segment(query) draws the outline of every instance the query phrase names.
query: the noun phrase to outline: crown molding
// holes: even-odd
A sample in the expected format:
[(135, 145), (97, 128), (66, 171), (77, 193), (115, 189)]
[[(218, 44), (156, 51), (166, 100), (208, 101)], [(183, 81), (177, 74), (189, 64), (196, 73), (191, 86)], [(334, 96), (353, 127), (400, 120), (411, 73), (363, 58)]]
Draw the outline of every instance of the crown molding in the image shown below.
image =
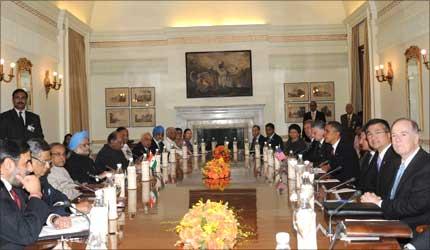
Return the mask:
[(59, 13), (59, 9), (54, 6), (51, 2), (45, 1), (11, 1), (15, 4), (29, 13), (35, 16), (41, 20), (55, 27), (56, 29), (57, 25), (57, 17)]
[(353, 27), (363, 21), (367, 16), (367, 10), (369, 6), (369, 3), (366, 1), (344, 20), (344, 24), (348, 25), (351, 27)]

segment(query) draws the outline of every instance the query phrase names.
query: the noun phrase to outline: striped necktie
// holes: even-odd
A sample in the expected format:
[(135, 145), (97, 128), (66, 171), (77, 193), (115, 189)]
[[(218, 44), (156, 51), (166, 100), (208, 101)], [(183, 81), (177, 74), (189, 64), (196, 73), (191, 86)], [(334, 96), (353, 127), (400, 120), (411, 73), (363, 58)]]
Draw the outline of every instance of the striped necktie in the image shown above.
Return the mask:
[(390, 200), (393, 200), (394, 198), (399, 184), (402, 176), (406, 168), (406, 166), (402, 163), (399, 168), (397, 172), (397, 174), (393, 185), (391, 191), (390, 196)]

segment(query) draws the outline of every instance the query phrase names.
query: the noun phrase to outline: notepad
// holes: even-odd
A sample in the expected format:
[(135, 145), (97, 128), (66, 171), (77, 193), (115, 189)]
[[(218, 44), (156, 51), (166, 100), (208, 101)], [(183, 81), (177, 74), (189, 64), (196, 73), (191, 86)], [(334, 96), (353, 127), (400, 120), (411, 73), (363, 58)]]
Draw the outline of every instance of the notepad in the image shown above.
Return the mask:
[(347, 188), (343, 188), (341, 189), (340, 189), (332, 191), (332, 193), (338, 194), (341, 193), (346, 193), (353, 192), (357, 191), (355, 189)]
[(318, 180), (319, 183), (336, 183), (341, 182), (337, 179), (325, 179), (321, 180)]
[(85, 217), (83, 216), (78, 216), (72, 215), (71, 218), (72, 225), (70, 228), (64, 229), (57, 229), (52, 226), (48, 226), (48, 225), (43, 227), (40, 234), (39, 235), (39, 239), (41, 238), (45, 238), (49, 237), (49, 238), (57, 236), (73, 234), (81, 232), (88, 231), (89, 229), (89, 223)]
[(313, 168), (313, 173), (316, 174), (324, 174), (327, 172), (323, 170), (324, 169), (318, 168)]

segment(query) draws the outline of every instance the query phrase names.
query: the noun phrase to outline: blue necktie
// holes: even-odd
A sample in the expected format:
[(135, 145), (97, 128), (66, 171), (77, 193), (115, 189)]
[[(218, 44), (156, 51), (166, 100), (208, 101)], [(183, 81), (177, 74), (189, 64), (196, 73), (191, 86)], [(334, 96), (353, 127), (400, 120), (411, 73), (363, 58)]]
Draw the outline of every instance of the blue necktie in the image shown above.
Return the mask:
[(390, 196), (390, 200), (393, 200), (402, 176), (406, 168), (404, 164), (405, 163), (402, 163), (399, 168), (397, 172), (397, 174), (393, 185), (391, 191)]

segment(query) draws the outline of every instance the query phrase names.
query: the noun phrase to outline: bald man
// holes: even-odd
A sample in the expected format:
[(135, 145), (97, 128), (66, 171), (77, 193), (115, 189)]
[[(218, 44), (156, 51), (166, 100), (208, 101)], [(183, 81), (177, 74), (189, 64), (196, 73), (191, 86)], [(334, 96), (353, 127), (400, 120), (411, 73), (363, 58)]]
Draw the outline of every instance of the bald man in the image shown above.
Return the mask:
[[(140, 140), (138, 144), (133, 148), (132, 152), (134, 161), (138, 160), (139, 159), (145, 154), (147, 154), (148, 155), (151, 150), (152, 137), (150, 133), (148, 132), (142, 135)], [(152, 151), (153, 154), (155, 154), (155, 148), (153, 153)]]
[(350, 142), (354, 141), (355, 132), (358, 127), (361, 127), (362, 122), (360, 121), (358, 116), (354, 113), (353, 114), (354, 109), (352, 104), (348, 103), (347, 105), (346, 103), (345, 109), (346, 113), (342, 115), (341, 116), (341, 123), (344, 134), (344, 138)]
[(179, 145), (176, 145), (175, 141), (176, 137), (176, 129), (172, 127), (168, 127), (166, 130), (166, 135), (165, 144), (167, 152), (169, 152), (169, 154), (172, 149), (175, 149), (177, 154), (182, 155), (182, 151)]

